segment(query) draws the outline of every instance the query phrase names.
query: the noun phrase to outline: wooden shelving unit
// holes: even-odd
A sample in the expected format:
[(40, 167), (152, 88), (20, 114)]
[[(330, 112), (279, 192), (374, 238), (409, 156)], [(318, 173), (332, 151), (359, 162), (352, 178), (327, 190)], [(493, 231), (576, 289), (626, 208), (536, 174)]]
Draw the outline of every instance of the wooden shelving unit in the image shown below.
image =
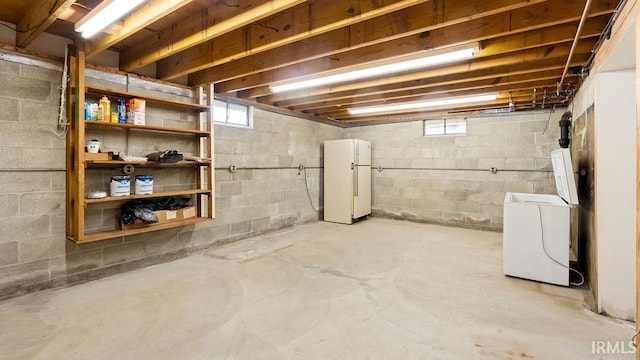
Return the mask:
[(148, 161), (134, 161), (112, 160), (85, 160), (86, 167), (103, 167), (107, 168), (114, 167), (120, 167), (126, 165), (135, 165), (136, 167), (155, 168), (165, 168), (188, 167), (205, 167), (211, 165), (211, 161), (209, 160), (201, 162), (195, 161), (180, 161), (171, 163), (167, 163)]
[(169, 134), (187, 135), (189, 136), (194, 135), (202, 137), (209, 137), (210, 135), (209, 131), (195, 130), (188, 129), (170, 128), (161, 127), (155, 126), (146, 126), (130, 124), (126, 124), (114, 123), (98, 121), (86, 121), (85, 128), (99, 127), (117, 129), (123, 129), (136, 130), (150, 132), (157, 132)]
[(202, 194), (211, 194), (211, 191), (206, 189), (196, 189), (194, 190), (174, 191), (156, 192), (152, 194), (139, 195), (133, 194), (126, 196), (121, 196), (115, 197), (109, 196), (104, 198), (94, 199), (86, 199), (86, 204), (99, 203), (111, 202), (120, 201), (124, 201), (138, 199), (168, 197), (184, 196)]
[[(162, 163), (146, 161), (100, 160), (86, 160), (84, 151), (85, 131), (92, 128), (127, 132), (132, 131), (159, 133), (158, 139), (165, 135), (179, 135), (193, 138), (196, 156), (203, 159), (213, 159), (213, 122), (211, 108), (213, 101), (213, 85), (196, 89), (194, 99), (206, 99), (204, 105), (197, 102), (178, 101), (165, 98), (89, 85), (85, 84), (85, 53), (81, 46), (71, 49), (69, 60), (69, 77), (67, 113), (73, 115), (67, 138), (67, 166), (66, 187), (67, 195), (66, 206), (67, 210), (66, 229), (67, 238), (77, 243), (84, 243), (162, 230), (199, 223), (214, 218), (214, 165), (211, 160), (199, 161), (181, 161), (173, 163)], [(144, 168), (183, 168), (187, 171), (194, 171), (196, 175), (196, 188), (189, 190), (166, 191), (145, 195), (132, 195), (120, 197), (108, 197), (100, 199), (86, 199), (85, 194), (85, 180), (87, 168), (119, 168), (125, 165), (133, 165)], [(85, 213), (88, 207), (96, 204), (141, 199), (162, 198), (176, 196), (190, 196), (195, 198), (196, 217), (187, 219), (163, 222), (142, 227), (124, 230), (115, 228), (110, 230), (94, 232), (85, 232)], [(192, 129), (173, 128), (156, 126), (147, 126), (84, 120), (85, 94), (100, 96), (106, 95), (112, 99), (125, 99), (136, 98), (144, 100), (149, 104), (154, 104), (193, 111), (199, 115)]]

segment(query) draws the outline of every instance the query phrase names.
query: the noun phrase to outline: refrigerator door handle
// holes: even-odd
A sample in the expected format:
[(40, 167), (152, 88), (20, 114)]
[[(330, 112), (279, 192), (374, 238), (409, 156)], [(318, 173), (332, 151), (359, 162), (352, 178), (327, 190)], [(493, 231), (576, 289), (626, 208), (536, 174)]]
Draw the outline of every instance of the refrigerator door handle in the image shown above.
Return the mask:
[(355, 155), (354, 153), (355, 160), (355, 164), (357, 167), (360, 163), (359, 146), (359, 140), (356, 139), (355, 142)]
[(353, 176), (354, 188), (354, 197), (357, 197), (358, 195), (358, 176), (359, 170), (357, 166), (357, 164), (354, 168), (353, 166), (354, 172)]

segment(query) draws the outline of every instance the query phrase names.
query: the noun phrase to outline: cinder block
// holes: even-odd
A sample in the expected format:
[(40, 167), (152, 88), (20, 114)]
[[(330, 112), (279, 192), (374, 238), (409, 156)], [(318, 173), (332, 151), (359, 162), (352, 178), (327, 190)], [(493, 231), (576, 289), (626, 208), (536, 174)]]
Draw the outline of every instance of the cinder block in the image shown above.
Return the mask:
[[(51, 191), (49, 192), (34, 192), (21, 194), (20, 199), (20, 215), (38, 215), (65, 212), (65, 192), (55, 192)], [(2, 197), (0, 197), (0, 201), (2, 201)]]
[(0, 97), (41, 101), (49, 101), (51, 92), (51, 82), (37, 79), (32, 79), (12, 73), (3, 74), (3, 86), (0, 87)]
[[(20, 121), (19, 99), (0, 98), (0, 120), (5, 121), (12, 122), (16, 122)], [(50, 108), (50, 104), (48, 107)]]
[(462, 190), (447, 190), (445, 191), (444, 192), (444, 200), (458, 201), (462, 201), (466, 200), (468, 195), (468, 191)]
[(528, 157), (525, 158), (521, 157), (509, 157), (505, 159), (504, 168), (512, 170), (529, 170), (534, 168), (534, 158)]
[(3, 233), (0, 238), (0, 242), (20, 241), (34, 237), (44, 237), (49, 235), (50, 219), (48, 215), (41, 215), (39, 216), (30, 216), (8, 217), (0, 218), (0, 229), (3, 229)]
[(505, 182), (503, 181), (481, 181), (479, 186), (479, 190), (485, 192), (504, 192), (505, 190)]
[(102, 248), (96, 249), (69, 254), (66, 257), (66, 274), (72, 274), (90, 270), (98, 268), (102, 266)]
[(64, 149), (26, 147), (22, 147), (20, 154), (20, 163), (22, 168), (48, 168), (65, 169), (66, 157)]
[(540, 132), (544, 131), (545, 127), (547, 127), (547, 121), (545, 120), (535, 120), (531, 121), (522, 121), (520, 124), (520, 132), (523, 133), (531, 133)]
[[(59, 114), (57, 108), (49, 103), (45, 103), (25, 100), (21, 100), (21, 116), (18, 118), (17, 100), (13, 100), (17, 104), (5, 104), (10, 99), (0, 100), (0, 109), (9, 111), (15, 118), (15, 120), (19, 120), (24, 123), (43, 124), (51, 126), (57, 123)], [(0, 115), (0, 119), (4, 120), (3, 115)], [(11, 116), (6, 114), (5, 114), (7, 116)]]
[(270, 222), (270, 216), (260, 218), (251, 220), (251, 231), (254, 232), (259, 232), (268, 229)]
[(231, 235), (235, 235), (248, 233), (251, 232), (251, 221), (241, 221), (243, 222), (239, 222), (231, 224)]
[(478, 213), (480, 208), (480, 204), (472, 202), (466, 201), (457, 201), (456, 204), (455, 208), (456, 212), (461, 213)]
[(19, 262), (28, 262), (38, 260), (51, 258), (64, 255), (65, 253), (65, 241), (67, 241), (64, 235), (57, 235), (53, 236), (50, 236), (38, 238), (32, 238), (21, 240), (19, 243)]
[(0, 218), (19, 216), (19, 198), (17, 194), (2, 194), (0, 197)]
[(106, 266), (114, 264), (121, 263), (135, 259), (143, 257), (144, 253), (144, 242), (138, 241), (104, 248), (103, 253), (103, 266)]
[(237, 195), (242, 194), (243, 186), (244, 185), (240, 182), (226, 182), (220, 184), (220, 192), (219, 192), (221, 196)]
[(31, 284), (49, 279), (49, 260), (45, 259), (26, 263), (21, 263), (0, 268), (0, 284), (2, 287), (6, 287)]
[(531, 183), (520, 181), (507, 181), (505, 184), (505, 191), (507, 192), (528, 193), (532, 193), (533, 191), (533, 187)]
[(4, 266), (11, 265), (18, 263), (19, 257), (19, 242), (15, 241), (0, 243), (0, 267)]
[(20, 68), (21, 64), (4, 60), (0, 60), (0, 73), (15, 74), (19, 74), (20, 72)]

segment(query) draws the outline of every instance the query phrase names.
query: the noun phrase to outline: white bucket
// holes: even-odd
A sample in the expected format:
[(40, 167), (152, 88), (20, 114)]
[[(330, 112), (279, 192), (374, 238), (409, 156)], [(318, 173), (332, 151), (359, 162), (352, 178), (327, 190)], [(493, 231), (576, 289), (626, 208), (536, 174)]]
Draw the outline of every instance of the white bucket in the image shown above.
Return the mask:
[(135, 180), (134, 191), (136, 195), (153, 194), (153, 175), (136, 175)]
[(114, 197), (123, 196), (130, 196), (130, 177), (126, 175), (122, 176), (112, 176), (110, 183), (110, 196)]

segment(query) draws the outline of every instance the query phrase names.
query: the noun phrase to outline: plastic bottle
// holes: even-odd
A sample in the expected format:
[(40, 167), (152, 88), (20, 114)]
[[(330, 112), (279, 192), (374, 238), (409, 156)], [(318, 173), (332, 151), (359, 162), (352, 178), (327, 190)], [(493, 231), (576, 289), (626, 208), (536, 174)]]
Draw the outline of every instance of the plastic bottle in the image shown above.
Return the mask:
[(127, 117), (125, 101), (124, 99), (118, 99), (117, 102), (118, 118), (118, 122), (123, 124), (127, 122)]
[(102, 114), (102, 117), (98, 116), (98, 120), (103, 120), (101, 121), (109, 122), (110, 120), (111, 109), (110, 108), (110, 103), (109, 99), (105, 96), (103, 96), (101, 100), (100, 98), (99, 105), (103, 110)]
[(98, 109), (96, 115), (96, 120), (99, 121), (104, 121), (104, 108), (102, 102), (103, 101), (101, 101), (98, 106)]

